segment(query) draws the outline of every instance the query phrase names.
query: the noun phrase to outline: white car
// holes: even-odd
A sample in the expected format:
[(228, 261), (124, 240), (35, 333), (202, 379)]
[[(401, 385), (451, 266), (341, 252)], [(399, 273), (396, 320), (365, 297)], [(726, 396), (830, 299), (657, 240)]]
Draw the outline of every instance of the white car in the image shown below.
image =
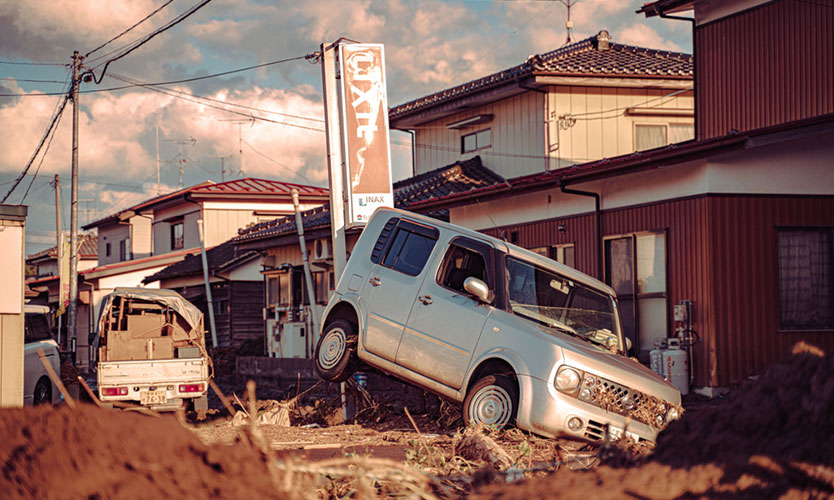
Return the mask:
[(60, 393), (51, 380), (44, 365), (39, 358), (38, 349), (42, 350), (56, 374), (60, 374), (60, 359), (58, 346), (52, 336), (49, 324), (49, 308), (45, 306), (24, 305), (25, 320), (24, 371), (24, 404), (28, 406), (35, 406), (46, 403), (53, 404), (60, 402)]

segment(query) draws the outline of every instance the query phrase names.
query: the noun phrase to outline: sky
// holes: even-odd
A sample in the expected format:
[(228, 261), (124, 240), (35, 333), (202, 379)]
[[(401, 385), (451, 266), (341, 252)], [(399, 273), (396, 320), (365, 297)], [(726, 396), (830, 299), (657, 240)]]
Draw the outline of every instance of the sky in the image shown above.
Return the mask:
[[(499, 1), (377, 0), (211, 0), (181, 22), (139, 45), (147, 36), (207, 0), (60, 0), (60, 9), (54, 0), (0, 0), (0, 197), (8, 204), (28, 205), (26, 253), (30, 255), (55, 245), (56, 237), (54, 176), (60, 177), (63, 231), (69, 231), (72, 142), (72, 103), (57, 115), (69, 86), (73, 50), (84, 56), (82, 71), (92, 71), (94, 79), (79, 86), (78, 201), (79, 227), (152, 197), (207, 180), (216, 181), (253, 177), (326, 187), (327, 177), (320, 66), (304, 58), (341, 37), (361, 42), (384, 44), (389, 106), (394, 106), (522, 63), (528, 56), (557, 49), (566, 43), (567, 0)], [(690, 23), (645, 17), (634, 12), (646, 1), (604, 0), (573, 0), (570, 15), (574, 43), (606, 29), (615, 43), (691, 53)], [(391, 134), (392, 172), (395, 181), (411, 176), (410, 135), (394, 130)], [(44, 145), (15, 189), (8, 194), (42, 141)], [(132, 47), (129, 53), (106, 64)], [(46, 133), (54, 121), (53, 134)]]

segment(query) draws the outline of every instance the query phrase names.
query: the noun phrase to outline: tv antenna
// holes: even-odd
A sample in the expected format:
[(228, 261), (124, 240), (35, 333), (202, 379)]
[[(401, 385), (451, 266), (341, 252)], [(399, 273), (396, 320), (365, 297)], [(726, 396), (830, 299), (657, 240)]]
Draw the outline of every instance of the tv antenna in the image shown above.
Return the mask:
[(252, 126), (254, 126), (255, 121), (254, 117), (246, 119), (222, 119), (218, 121), (224, 122), (228, 122), (234, 124), (238, 126), (239, 134), (239, 175), (242, 176), (244, 171), (243, 152), (242, 143), (243, 145), (242, 136), (242, 125), (248, 123)]
[(567, 32), (566, 45), (571, 43), (571, 31), (573, 27), (573, 23), (570, 17), (570, 13), (572, 5), (576, 4), (579, 0), (558, 0), (566, 6), (567, 10), (566, 30)]
[(184, 164), (191, 159), (187, 156), (183, 157), (183, 146), (188, 145), (194, 147), (196, 143), (196, 139), (192, 137), (188, 139), (169, 139), (164, 141), (178, 144), (179, 148), (177, 157), (177, 161), (179, 172), (179, 180), (178, 187), (181, 188), (183, 187), (183, 174)]

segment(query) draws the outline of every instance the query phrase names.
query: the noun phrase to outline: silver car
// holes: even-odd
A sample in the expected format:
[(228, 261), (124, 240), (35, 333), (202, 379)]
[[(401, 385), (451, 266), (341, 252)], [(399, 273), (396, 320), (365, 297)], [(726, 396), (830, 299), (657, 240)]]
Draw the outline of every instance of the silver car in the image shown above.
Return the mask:
[(332, 381), (345, 381), (362, 362), (438, 395), (462, 403), (464, 423), (488, 423), (500, 428), (511, 424), (550, 438), (565, 434), (597, 440), (626, 433), (636, 440), (654, 441), (659, 430), (680, 414), (680, 394), (673, 386), (627, 355), (614, 291), (602, 282), (537, 254), (480, 233), (408, 212), (384, 208), (376, 211), (355, 246), (335, 292), (325, 310), (314, 362), (320, 377)]
[(45, 306), (30, 305), (26, 304), (24, 310), (24, 405), (56, 404), (62, 399), (60, 393), (48, 375), (47, 371), (38, 354), (39, 350), (43, 352), (46, 360), (57, 374), (60, 374), (60, 359), (58, 346), (52, 336), (49, 324), (49, 308)]

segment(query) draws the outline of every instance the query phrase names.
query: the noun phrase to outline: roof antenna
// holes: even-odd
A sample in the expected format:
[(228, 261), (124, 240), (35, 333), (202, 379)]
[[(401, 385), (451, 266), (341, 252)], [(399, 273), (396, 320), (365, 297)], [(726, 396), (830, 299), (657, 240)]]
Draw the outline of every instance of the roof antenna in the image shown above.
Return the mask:
[(571, 6), (580, 0), (558, 0), (562, 3), (567, 7), (567, 15), (566, 26), (567, 36), (565, 44), (566, 45), (571, 43), (571, 30), (573, 27), (573, 23), (570, 18), (570, 14)]
[[(482, 205), (479, 199), (475, 197), (475, 200), (480, 208), (482, 209), (485, 214), (490, 220), (492, 223), (494, 228), (497, 228), (497, 225), (488, 212)], [(507, 242), (506, 233), (504, 230), (500, 230), (500, 238), (505, 242)]]

